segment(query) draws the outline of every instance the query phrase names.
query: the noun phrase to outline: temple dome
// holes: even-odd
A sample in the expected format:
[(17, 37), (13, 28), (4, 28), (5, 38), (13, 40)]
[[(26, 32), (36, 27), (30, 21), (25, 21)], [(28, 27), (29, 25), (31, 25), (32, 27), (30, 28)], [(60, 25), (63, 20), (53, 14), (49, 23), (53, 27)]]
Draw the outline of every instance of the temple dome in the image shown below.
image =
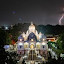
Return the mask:
[(35, 27), (31, 21), (31, 25), (29, 27), (29, 31), (31, 32), (35, 31)]
[(43, 34), (41, 34), (40, 39), (41, 41), (46, 40), (46, 36)]
[(24, 41), (24, 39), (22, 35), (21, 34), (18, 38), (18, 40), (20, 40)]

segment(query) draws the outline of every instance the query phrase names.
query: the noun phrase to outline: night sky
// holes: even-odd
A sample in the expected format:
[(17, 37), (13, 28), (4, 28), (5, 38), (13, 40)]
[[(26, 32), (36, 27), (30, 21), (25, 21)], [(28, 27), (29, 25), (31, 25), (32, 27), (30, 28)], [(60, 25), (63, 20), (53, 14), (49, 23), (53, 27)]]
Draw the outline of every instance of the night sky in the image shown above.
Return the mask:
[(0, 25), (9, 25), (19, 23), (30, 23), (31, 21), (36, 24), (44, 24), (42, 25), (50, 24), (54, 25), (58, 24), (58, 22), (62, 14), (61, 12), (63, 11), (64, 5), (64, 0), (0, 0)]

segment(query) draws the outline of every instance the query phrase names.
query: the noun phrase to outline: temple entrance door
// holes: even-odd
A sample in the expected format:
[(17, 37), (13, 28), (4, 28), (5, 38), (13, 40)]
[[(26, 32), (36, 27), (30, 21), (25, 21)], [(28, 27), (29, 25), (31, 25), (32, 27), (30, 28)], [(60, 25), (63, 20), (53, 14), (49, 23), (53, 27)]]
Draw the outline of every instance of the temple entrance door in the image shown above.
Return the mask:
[(31, 44), (30, 47), (31, 50), (34, 49), (34, 44)]

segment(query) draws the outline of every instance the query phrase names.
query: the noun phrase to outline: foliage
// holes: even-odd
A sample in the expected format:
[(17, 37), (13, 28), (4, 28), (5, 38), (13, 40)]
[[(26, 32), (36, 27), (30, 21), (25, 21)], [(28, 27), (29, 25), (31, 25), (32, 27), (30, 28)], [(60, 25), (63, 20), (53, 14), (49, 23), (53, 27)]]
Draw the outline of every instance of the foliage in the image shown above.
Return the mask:
[(64, 32), (64, 25), (59, 26), (61, 25), (53, 25), (55, 26), (51, 25), (47, 24), (49, 25), (38, 25), (37, 27), (38, 31), (43, 33), (46, 34), (58, 35)]
[(6, 44), (11, 44), (12, 42), (10, 35), (12, 34), (8, 33), (7, 32), (6, 40)]
[(0, 45), (4, 45), (6, 42), (6, 32), (4, 30), (0, 29)]
[(64, 50), (64, 33), (62, 33), (59, 37), (57, 41), (58, 48), (61, 50)]
[(52, 48), (56, 53), (58, 56), (62, 53), (64, 53), (64, 33), (60, 34), (56, 43), (57, 47), (57, 49), (53, 48)]

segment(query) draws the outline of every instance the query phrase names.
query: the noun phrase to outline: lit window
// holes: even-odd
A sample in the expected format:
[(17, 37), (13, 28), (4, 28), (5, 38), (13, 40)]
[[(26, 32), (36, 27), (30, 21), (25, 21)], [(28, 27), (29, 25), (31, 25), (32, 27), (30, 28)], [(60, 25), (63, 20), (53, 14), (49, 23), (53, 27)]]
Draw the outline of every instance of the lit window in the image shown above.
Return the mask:
[(37, 48), (40, 48), (40, 45), (37, 45)]

